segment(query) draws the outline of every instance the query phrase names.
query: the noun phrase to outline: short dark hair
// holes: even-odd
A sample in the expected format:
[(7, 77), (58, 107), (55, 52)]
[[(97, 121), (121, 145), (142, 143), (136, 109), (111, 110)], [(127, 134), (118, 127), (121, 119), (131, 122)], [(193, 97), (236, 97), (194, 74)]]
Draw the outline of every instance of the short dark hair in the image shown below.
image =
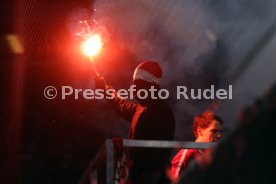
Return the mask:
[(195, 137), (196, 137), (197, 139), (198, 135), (197, 131), (199, 127), (204, 129), (209, 127), (212, 121), (215, 120), (216, 120), (222, 124), (223, 124), (223, 122), (221, 118), (215, 115), (214, 114), (214, 113), (210, 111), (207, 111), (199, 115), (195, 116), (193, 124), (193, 132)]

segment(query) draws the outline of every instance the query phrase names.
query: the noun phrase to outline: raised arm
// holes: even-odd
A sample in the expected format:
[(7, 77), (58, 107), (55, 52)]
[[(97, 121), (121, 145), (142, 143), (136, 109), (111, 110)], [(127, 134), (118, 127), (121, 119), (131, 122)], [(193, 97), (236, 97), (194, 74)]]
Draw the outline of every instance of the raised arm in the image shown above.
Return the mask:
[[(110, 97), (105, 99), (112, 105), (112, 106), (115, 111), (116, 112), (121, 116), (128, 121), (131, 121), (134, 114), (138, 105), (134, 103), (128, 101), (119, 97), (118, 96), (115, 90), (110, 86), (106, 85), (106, 83), (103, 77), (96, 77), (95, 80), (95, 85), (97, 89), (102, 89), (105, 91), (105, 95), (107, 90), (112, 91), (113, 94), (108, 96)], [(112, 99), (111, 97), (112, 95)]]

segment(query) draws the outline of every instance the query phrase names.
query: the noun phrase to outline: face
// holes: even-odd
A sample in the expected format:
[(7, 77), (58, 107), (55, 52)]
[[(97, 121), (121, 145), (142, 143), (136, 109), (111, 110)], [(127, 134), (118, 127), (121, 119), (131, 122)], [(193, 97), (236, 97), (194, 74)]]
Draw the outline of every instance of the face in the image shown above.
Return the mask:
[(201, 142), (218, 142), (218, 141), (220, 138), (222, 134), (222, 130), (223, 128), (220, 122), (216, 120), (213, 120), (211, 124), (207, 128), (203, 129), (204, 128), (199, 128), (198, 133), (199, 139), (200, 137)]
[[(153, 85), (154, 89), (159, 89), (159, 87), (155, 86), (154, 85), (154, 84), (144, 81), (140, 79), (137, 79), (133, 81), (133, 85), (137, 86), (136, 87), (136, 91), (134, 92), (134, 96), (137, 100), (141, 101), (145, 101), (143, 100), (138, 98), (137, 93), (138, 90), (143, 89), (147, 90), (148, 92), (148, 97), (151, 97), (149, 90)], [(144, 96), (144, 93), (141, 93), (142, 96)], [(157, 94), (154, 95), (157, 96)]]
[(137, 100), (141, 100), (137, 97), (137, 91), (140, 89), (145, 89), (144, 84), (143, 86), (143, 81), (139, 79), (133, 81), (133, 85), (137, 86), (136, 87), (136, 91), (134, 91), (134, 96)]

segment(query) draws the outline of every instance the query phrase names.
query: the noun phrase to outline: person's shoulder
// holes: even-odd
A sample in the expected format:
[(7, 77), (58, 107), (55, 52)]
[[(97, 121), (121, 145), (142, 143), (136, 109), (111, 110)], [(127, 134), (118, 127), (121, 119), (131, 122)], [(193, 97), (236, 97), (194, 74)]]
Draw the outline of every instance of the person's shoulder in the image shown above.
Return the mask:
[(194, 157), (198, 155), (202, 154), (203, 151), (199, 149), (187, 149), (187, 156), (190, 157)]
[(149, 109), (153, 110), (164, 111), (172, 111), (170, 106), (169, 105), (166, 101), (166, 100), (161, 99), (158, 99), (154, 100), (148, 105)]
[(184, 151), (186, 150), (184, 149), (180, 149), (173, 157), (172, 162), (171, 160), (172, 164), (178, 163), (180, 160)]

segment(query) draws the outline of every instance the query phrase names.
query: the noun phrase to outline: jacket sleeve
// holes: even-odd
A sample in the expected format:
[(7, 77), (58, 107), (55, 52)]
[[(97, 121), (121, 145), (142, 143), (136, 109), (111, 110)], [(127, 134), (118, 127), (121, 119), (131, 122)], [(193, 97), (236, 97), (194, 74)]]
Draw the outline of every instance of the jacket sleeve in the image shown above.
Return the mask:
[[(119, 97), (118, 96), (115, 90), (113, 92), (113, 98), (111, 99), (107, 99), (107, 100), (112, 106), (116, 113), (117, 113), (122, 117), (128, 121), (131, 122), (134, 115), (136, 111), (138, 104), (133, 103)], [(112, 89), (112, 87), (108, 87), (108, 89)]]

